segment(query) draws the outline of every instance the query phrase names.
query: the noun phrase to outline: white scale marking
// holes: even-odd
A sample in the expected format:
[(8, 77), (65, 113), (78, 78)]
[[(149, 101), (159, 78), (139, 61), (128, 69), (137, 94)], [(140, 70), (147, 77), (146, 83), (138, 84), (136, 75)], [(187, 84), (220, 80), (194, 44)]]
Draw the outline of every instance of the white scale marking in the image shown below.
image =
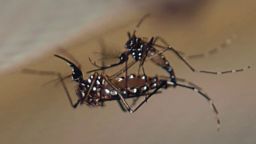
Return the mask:
[(118, 82), (122, 81), (124, 79), (120, 77), (118, 78)]
[(112, 95), (117, 95), (117, 91), (113, 90), (109, 93)]
[(110, 92), (110, 90), (109, 89), (105, 89), (105, 91), (108, 95)]
[(145, 91), (149, 88), (146, 86), (145, 86), (141, 89)]
[(97, 80), (96, 83), (98, 85), (100, 85), (101, 84), (99, 80)]
[(194, 91), (196, 92), (200, 91), (198, 89), (194, 88)]
[(137, 88), (134, 88), (132, 91), (133, 93), (137, 93), (138, 89), (137, 91)]
[(129, 77), (129, 79), (133, 79), (134, 77), (134, 75), (132, 73)]

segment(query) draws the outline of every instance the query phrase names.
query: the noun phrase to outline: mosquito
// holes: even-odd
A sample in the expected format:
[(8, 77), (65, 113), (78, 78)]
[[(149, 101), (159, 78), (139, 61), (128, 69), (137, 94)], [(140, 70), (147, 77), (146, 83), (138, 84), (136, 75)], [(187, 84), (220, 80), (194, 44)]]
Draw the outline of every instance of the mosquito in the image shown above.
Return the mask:
[[(71, 77), (73, 81), (77, 83), (76, 93), (77, 97), (76, 103), (75, 101), (74, 103), (64, 83), (63, 79), (59, 74), (58, 76), (64, 88), (70, 103), (73, 108), (77, 108), (79, 105), (86, 104), (93, 107), (98, 106), (103, 106), (105, 101), (118, 101), (122, 110), (132, 113), (135, 112), (153, 96), (160, 92), (161, 89), (165, 89), (179, 87), (194, 91), (208, 101), (208, 102), (214, 113), (216, 117), (218, 129), (220, 125), (220, 120), (218, 115), (218, 111), (212, 99), (195, 86), (183, 84), (178, 82), (174, 83), (167, 77), (160, 77), (156, 76), (152, 77), (145, 75), (139, 75), (131, 74), (126, 77), (117, 77), (111, 80), (107, 74), (95, 72), (88, 77), (88, 79), (83, 79), (83, 74), (79, 67), (75, 64), (66, 58), (58, 55), (54, 56), (64, 61), (71, 67), (72, 71)], [(144, 97), (144, 100), (139, 103), (138, 105), (133, 107), (129, 105), (126, 99), (133, 98), (136, 97)]]
[[(138, 73), (139, 75), (142, 68), (143, 74), (145, 74), (144, 66), (144, 62), (148, 59), (149, 59), (154, 63), (162, 68), (168, 73), (170, 78), (173, 83), (176, 83), (177, 81), (174, 70), (170, 63), (167, 59), (163, 54), (167, 51), (170, 51), (174, 53), (192, 72), (196, 72), (200, 73), (211, 74), (219, 75), (231, 73), (240, 72), (245, 70), (251, 68), (250, 66), (245, 67), (231, 70), (223, 71), (217, 71), (199, 70), (195, 69), (182, 55), (179, 51), (172, 47), (167, 43), (165, 39), (159, 36), (153, 37), (151, 37), (149, 41), (146, 41), (142, 38), (136, 35), (136, 30), (134, 30), (132, 35), (129, 31), (128, 34), (128, 39), (124, 47), (125, 47), (125, 51), (121, 53), (119, 57), (119, 61), (116, 63), (105, 66), (101, 66), (94, 62), (89, 58), (90, 62), (95, 66), (97, 67), (97, 69), (91, 70), (86, 73), (91, 73), (96, 71), (105, 70), (125, 63), (125, 67), (113, 75), (113, 77), (116, 77), (120, 75), (124, 72), (128, 73), (127, 72), (127, 70), (137, 62), (139, 62), (139, 66)], [(139, 22), (136, 26), (136, 28), (140, 28), (139, 27), (144, 20), (145, 19), (150, 16), (149, 15), (148, 13), (147, 15), (143, 16)], [(134, 61), (128, 64), (129, 58), (131, 55)], [(163, 44), (161, 45), (156, 42), (160, 42)]]

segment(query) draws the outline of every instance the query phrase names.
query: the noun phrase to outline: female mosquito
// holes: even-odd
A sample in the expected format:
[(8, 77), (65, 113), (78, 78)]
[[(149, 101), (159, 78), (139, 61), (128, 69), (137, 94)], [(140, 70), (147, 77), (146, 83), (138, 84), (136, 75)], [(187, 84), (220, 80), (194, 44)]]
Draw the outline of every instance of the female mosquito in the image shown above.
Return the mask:
[[(120, 105), (123, 110), (132, 113), (136, 111), (146, 102), (147, 102), (150, 97), (157, 94), (161, 89), (166, 89), (172, 87), (179, 87), (192, 90), (197, 93), (208, 101), (216, 117), (218, 128), (220, 124), (220, 120), (218, 116), (218, 111), (216, 107), (211, 98), (204, 93), (200, 90), (193, 86), (180, 83), (176, 82), (175, 84), (172, 80), (168, 78), (161, 78), (156, 76), (154, 77), (150, 77), (146, 75), (139, 75), (131, 74), (125, 77), (117, 77), (113, 79), (110, 79), (109, 76), (103, 73), (99, 73), (95, 72), (90, 75), (88, 79), (84, 79), (82, 71), (73, 63), (69, 60), (59, 55), (54, 55), (64, 61), (71, 67), (72, 71), (71, 78), (78, 84), (76, 90), (76, 94), (78, 98), (74, 104), (67, 89), (65, 85), (64, 87), (71, 105), (73, 108), (77, 108), (77, 106), (85, 103), (89, 106), (103, 106), (105, 101), (114, 101), (112, 100), (118, 101)], [(135, 97), (144, 97), (145, 99), (141, 102), (134, 108), (129, 105), (125, 99), (133, 98)]]
[[(168, 73), (171, 80), (175, 85), (177, 81), (174, 70), (170, 63), (167, 59), (163, 54), (164, 52), (169, 51), (173, 52), (192, 72), (196, 72), (210, 74), (214, 74), (218, 75), (237, 72), (240, 72), (250, 68), (250, 66), (243, 68), (236, 69), (218, 72), (217, 71), (199, 70), (195, 69), (181, 54), (181, 53), (174, 48), (169, 45), (161, 36), (151, 37), (149, 41), (146, 41), (142, 38), (136, 35), (136, 31), (135, 29), (132, 35), (129, 31), (128, 34), (128, 39), (124, 46), (126, 49), (125, 51), (121, 53), (119, 57), (119, 61), (116, 63), (105, 66), (101, 66), (92, 61), (89, 57), (89, 59), (92, 64), (99, 68), (86, 72), (89, 73), (94, 72), (96, 71), (108, 69), (125, 63), (125, 67), (118, 72), (113, 75), (113, 77), (117, 77), (118, 76), (124, 72), (127, 72), (128, 68), (135, 64), (137, 62), (139, 62), (139, 70), (138, 74), (140, 73), (140, 69), (142, 69), (144, 76), (145, 74), (144, 66), (143, 66), (146, 59), (149, 59), (154, 63), (162, 68)], [(136, 27), (137, 28), (138, 28), (145, 18), (149, 16), (147, 13), (141, 20), (140, 20)], [(129, 55), (130, 57), (131, 55), (134, 60), (135, 61), (129, 64), (128, 65)], [(157, 42), (160, 42), (164, 45), (157, 44)]]

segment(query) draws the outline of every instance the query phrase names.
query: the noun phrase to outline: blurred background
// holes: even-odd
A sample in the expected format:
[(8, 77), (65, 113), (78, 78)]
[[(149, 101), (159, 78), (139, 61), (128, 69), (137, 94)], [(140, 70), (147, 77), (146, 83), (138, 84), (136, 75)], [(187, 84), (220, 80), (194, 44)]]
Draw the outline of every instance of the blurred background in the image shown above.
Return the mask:
[[(135, 143), (148, 144), (161, 143), (165, 144), (176, 143), (218, 143), (251, 144), (256, 142), (255, 136), (256, 132), (255, 95), (256, 91), (253, 87), (255, 80), (255, 49), (256, 31), (255, 27), (256, 21), (256, 2), (252, 0), (243, 1), (199, 0), (146, 0), (137, 1), (133, 0), (112, 0), (108, 1), (98, 0), (75, 0), (71, 1), (65, 0), (39, 0), (35, 1), (29, 0), (0, 0), (0, 85), (0, 142), (13, 144), (44, 143), (71, 143), (82, 144), (89, 143), (93, 144), (104, 143)], [(104, 108), (90, 108), (84, 105), (72, 110), (61, 85), (47, 82), (57, 78), (53, 76), (46, 76), (23, 73), (22, 70), (26, 68), (41, 70), (57, 71), (65, 75), (70, 74), (71, 70), (65, 63), (53, 57), (54, 54), (63, 54), (63, 49), (74, 56), (76, 60), (80, 62), (84, 73), (94, 67), (88, 61), (89, 57), (98, 62), (114, 63), (118, 54), (125, 50), (124, 45), (128, 38), (127, 31), (132, 32), (141, 17), (149, 12), (151, 16), (145, 20), (137, 31), (138, 35), (142, 37), (161, 36), (172, 46), (183, 52), (192, 65), (200, 70), (223, 71), (252, 65), (252, 69), (243, 72), (219, 76), (196, 73), (191, 72), (173, 53), (165, 53), (175, 70), (177, 76), (188, 80), (200, 86), (214, 101), (220, 113), (221, 123), (221, 130), (217, 132), (215, 118), (207, 102), (197, 94), (189, 90), (178, 88), (170, 88), (151, 98), (140, 110), (133, 114), (123, 113), (115, 102), (108, 102)], [(166, 75), (164, 71), (147, 61), (145, 68), (148, 75)], [(74, 84), (70, 80), (66, 80), (69, 89), (75, 99)]]

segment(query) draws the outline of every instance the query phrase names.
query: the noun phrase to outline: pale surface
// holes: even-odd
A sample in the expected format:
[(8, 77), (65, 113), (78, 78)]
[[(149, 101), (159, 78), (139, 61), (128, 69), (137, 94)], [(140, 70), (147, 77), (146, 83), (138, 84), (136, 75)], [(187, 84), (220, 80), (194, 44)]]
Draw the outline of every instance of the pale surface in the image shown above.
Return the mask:
[[(21, 144), (52, 144), (56, 143), (67, 144), (73, 143), (78, 144), (91, 143), (89, 144), (108, 143), (115, 144), (122, 143), (129, 144), (133, 143), (148, 144), (160, 143), (165, 144), (178, 143), (196, 144), (200, 143), (211, 144), (252, 144), (256, 142), (256, 116), (255, 112), (256, 104), (254, 84), (256, 80), (254, 68), (245, 72), (221, 76), (217, 76), (193, 73), (171, 54), (166, 54), (176, 71), (177, 76), (185, 78), (201, 86), (214, 100), (219, 110), (222, 123), (220, 132), (216, 132), (216, 125), (214, 117), (206, 101), (194, 92), (180, 88), (164, 90), (162, 94), (154, 96), (135, 114), (122, 113), (115, 102), (106, 103), (106, 108), (90, 108), (82, 106), (74, 110), (70, 107), (62, 87), (53, 83), (43, 86), (43, 84), (55, 78), (50, 76), (41, 76), (24, 74), (19, 71), (0, 77), (1, 84), (0, 105), (0, 143)], [(229, 37), (235, 34), (237, 37), (230, 46), (213, 55), (206, 58), (190, 59), (195, 67), (206, 70), (226, 70), (250, 65), (255, 66), (255, 53), (256, 23), (255, 14), (256, 2), (250, 0), (235, 2), (231, 1), (221, 2), (223, 1), (208, 2), (198, 6), (196, 10), (187, 11), (190, 15), (178, 13), (174, 14), (170, 11), (166, 11), (169, 7), (165, 5), (165, 11), (158, 9), (152, 12), (152, 17), (146, 20), (138, 31), (138, 35), (147, 37), (160, 35), (178, 49), (188, 54), (195, 54), (208, 51), (218, 46)], [(141, 11), (137, 16), (133, 15), (133, 21), (125, 20), (121, 23), (115, 23), (116, 27), (112, 28), (107, 26), (103, 28), (101, 37), (95, 36), (91, 39), (78, 39), (65, 45), (70, 53), (81, 63), (84, 72), (93, 68), (88, 61), (89, 56), (96, 61), (100, 56), (94, 53), (100, 51), (99, 39), (105, 39), (106, 51), (123, 51), (123, 43), (127, 40), (126, 31), (132, 31), (137, 21), (145, 12)], [(47, 56), (24, 67), (45, 70), (54, 70), (68, 75), (71, 71), (66, 64), (51, 55), (60, 52), (52, 52)], [(162, 70), (147, 64), (146, 69), (149, 75), (164, 74)], [(72, 94), (73, 83), (67, 80)], [(109, 59), (108, 63), (115, 62)]]
[(64, 42), (76, 37), (82, 30), (86, 31), (87, 36), (84, 38), (91, 38), (90, 34), (100, 27), (102, 27), (101, 23), (116, 19), (115, 16), (126, 11), (134, 11), (145, 4), (141, 2), (134, 7), (132, 2), (127, 1), (111, 0), (106, 1), (104, 0), (49, 0), (0, 0), (0, 71), (13, 68), (15, 65), (23, 63), (30, 58), (35, 58), (48, 51), (52, 50)]

